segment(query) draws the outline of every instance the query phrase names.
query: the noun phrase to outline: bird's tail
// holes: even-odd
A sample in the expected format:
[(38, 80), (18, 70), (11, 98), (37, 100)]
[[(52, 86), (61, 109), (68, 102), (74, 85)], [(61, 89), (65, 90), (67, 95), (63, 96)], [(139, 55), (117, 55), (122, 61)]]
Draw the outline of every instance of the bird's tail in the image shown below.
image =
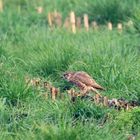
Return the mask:
[(93, 86), (93, 88), (95, 88), (101, 90), (105, 90), (105, 88), (104, 88), (98, 84), (96, 82)]

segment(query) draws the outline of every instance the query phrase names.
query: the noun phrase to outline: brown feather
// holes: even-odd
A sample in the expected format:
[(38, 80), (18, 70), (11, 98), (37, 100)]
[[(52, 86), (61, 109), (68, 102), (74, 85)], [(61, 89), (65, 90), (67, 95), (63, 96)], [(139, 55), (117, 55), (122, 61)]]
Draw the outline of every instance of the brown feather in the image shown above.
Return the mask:
[(77, 72), (72, 76), (74, 80), (75, 79), (78, 80), (87, 86), (91, 86), (94, 85), (95, 82), (96, 84), (95, 80), (93, 80), (87, 73), (80, 71), (82, 72)]
[(70, 75), (70, 79), (69, 77), (68, 81), (74, 84), (78, 87), (82, 89), (85, 87), (92, 87), (96, 89), (105, 90), (103, 87), (96, 83), (96, 81), (89, 75), (85, 72), (81, 71), (77, 71), (79, 72), (68, 72)]
[(103, 87), (96, 83), (91, 87), (102, 90), (105, 90)]

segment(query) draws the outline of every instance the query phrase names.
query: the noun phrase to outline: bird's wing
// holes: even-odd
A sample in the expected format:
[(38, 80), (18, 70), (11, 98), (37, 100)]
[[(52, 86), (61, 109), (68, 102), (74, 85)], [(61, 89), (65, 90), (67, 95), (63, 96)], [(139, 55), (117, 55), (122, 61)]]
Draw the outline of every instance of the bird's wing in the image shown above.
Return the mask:
[(76, 72), (73, 76), (73, 78), (78, 80), (85, 84), (85, 85), (90, 86), (91, 86), (95, 83), (96, 83), (94, 79), (91, 79), (93, 78), (86, 73), (82, 71), (80, 72)]
[(84, 89), (85, 85), (86, 84), (83, 84), (80, 80), (75, 78), (71, 78), (69, 82), (70, 82), (74, 84), (82, 90)]
[(75, 80), (79, 80), (80, 81), (87, 86), (92, 86), (92, 87), (97, 89), (104, 90), (104, 88), (98, 84), (96, 82), (93, 78), (86, 73), (82, 71), (80, 72), (75, 73), (73, 77)]

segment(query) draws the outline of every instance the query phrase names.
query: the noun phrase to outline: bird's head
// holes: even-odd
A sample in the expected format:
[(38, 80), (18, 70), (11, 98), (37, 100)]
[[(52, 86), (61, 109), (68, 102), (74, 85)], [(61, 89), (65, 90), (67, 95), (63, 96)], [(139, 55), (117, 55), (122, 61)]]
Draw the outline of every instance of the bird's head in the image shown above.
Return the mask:
[(63, 74), (63, 78), (69, 81), (73, 75), (75, 73), (73, 72), (66, 72)]

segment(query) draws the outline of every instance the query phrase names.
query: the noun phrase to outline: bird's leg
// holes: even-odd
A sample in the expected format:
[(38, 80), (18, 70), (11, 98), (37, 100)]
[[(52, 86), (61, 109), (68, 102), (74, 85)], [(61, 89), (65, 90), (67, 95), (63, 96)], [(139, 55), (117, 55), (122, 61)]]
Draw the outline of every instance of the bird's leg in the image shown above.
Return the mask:
[(86, 88), (85, 86), (83, 90), (82, 93), (83, 91), (82, 95), (85, 96), (87, 94), (88, 90), (87, 86)]
[(88, 90), (86, 86), (83, 90), (82, 88), (82, 93), (81, 93), (77, 96), (85, 96), (86, 95)]
[(94, 92), (98, 95), (100, 96), (98, 97), (102, 97), (100, 94), (95, 88), (91, 87), (91, 90)]
[(82, 93), (81, 93), (77, 96), (85, 96), (86, 95), (88, 90), (87, 85), (86, 87), (84, 83), (83, 85), (83, 83), (79, 81), (78, 84), (79, 88), (81, 89)]

